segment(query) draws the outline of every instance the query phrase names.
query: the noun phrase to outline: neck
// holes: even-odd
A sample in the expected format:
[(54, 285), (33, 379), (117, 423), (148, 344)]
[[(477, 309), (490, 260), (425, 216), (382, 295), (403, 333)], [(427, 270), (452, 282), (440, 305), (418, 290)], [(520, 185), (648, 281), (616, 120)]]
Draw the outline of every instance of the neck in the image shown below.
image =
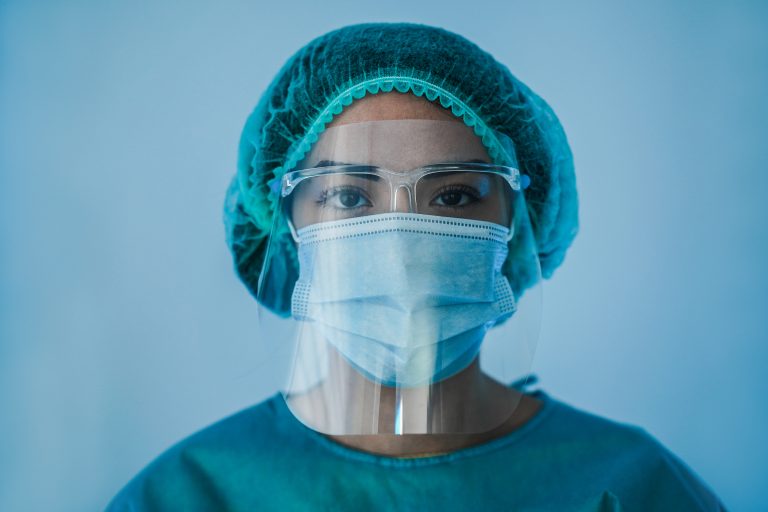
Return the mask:
[(539, 401), (503, 385), (482, 372), (477, 357), (467, 368), (444, 380), (427, 386), (410, 388), (390, 387), (367, 379), (352, 367), (336, 351), (332, 351), (328, 378), (320, 385), (303, 395), (293, 395), (289, 400), (292, 409), (305, 423), (340, 443), (360, 450), (383, 455), (409, 457), (448, 452), (492, 439), (509, 432), (526, 421), (538, 411)]

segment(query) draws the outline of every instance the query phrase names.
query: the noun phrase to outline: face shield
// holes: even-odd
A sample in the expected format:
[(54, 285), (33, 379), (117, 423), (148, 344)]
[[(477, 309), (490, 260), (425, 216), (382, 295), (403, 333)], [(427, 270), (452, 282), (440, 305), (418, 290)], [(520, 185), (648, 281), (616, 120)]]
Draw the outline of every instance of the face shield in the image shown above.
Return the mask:
[(495, 132), (506, 151), (492, 162), (481, 139), (462, 122), (426, 120), (384, 120), (338, 125), (325, 130), (302, 161), (272, 188), (280, 196), (259, 285), (260, 303), (268, 305), (276, 289), (290, 297), (290, 316), (281, 318), (265, 309), (261, 315), (265, 335), (276, 347), (275, 352), (290, 358), (283, 396), (294, 415), (308, 427), (329, 435), (479, 433), (496, 428), (510, 417), (522, 396), (508, 384), (529, 374), (539, 327), (541, 298), (538, 259), (523, 192), (528, 178), (519, 174), (511, 141)]

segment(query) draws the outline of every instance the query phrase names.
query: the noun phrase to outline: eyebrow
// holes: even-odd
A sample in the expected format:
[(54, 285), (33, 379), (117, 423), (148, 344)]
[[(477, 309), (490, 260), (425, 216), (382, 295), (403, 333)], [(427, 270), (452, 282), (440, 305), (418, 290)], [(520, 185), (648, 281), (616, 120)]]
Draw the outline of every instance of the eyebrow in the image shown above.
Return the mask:
[(344, 165), (353, 165), (348, 163), (338, 162), (331, 160), (321, 160), (314, 166), (317, 167), (337, 166)]
[[(337, 166), (344, 165), (365, 165), (363, 164), (353, 164), (335, 161), (331, 160), (322, 160), (316, 164), (315, 167)], [(456, 163), (489, 163), (482, 159), (473, 159), (471, 160), (461, 161)]]

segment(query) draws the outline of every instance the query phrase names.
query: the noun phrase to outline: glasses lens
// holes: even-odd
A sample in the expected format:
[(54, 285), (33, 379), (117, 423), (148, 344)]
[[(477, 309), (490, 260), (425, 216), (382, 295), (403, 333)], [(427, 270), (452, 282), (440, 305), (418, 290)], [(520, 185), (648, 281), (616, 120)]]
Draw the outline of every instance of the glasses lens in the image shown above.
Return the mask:
[(290, 195), (289, 214), (296, 228), (300, 229), (311, 224), (389, 212), (390, 208), (390, 188), (388, 182), (376, 174), (363, 172), (337, 172), (309, 177), (301, 181)]
[(492, 222), (506, 226), (510, 224), (512, 203), (514, 192), (505, 177), (497, 173), (475, 170), (437, 171), (424, 176), (417, 182), (415, 190), (417, 213), (441, 216), (462, 218)]

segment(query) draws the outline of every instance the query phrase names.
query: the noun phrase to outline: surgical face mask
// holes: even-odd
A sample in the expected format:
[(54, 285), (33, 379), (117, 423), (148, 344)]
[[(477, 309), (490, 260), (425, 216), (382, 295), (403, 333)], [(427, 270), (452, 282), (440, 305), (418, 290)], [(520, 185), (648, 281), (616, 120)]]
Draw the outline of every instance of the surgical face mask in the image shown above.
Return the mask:
[(516, 305), (510, 285), (500, 271), (507, 254), (508, 229), (495, 223), (410, 213), (387, 213), (312, 225), (297, 231), (300, 274), (292, 296), (292, 314), (334, 347), (357, 370), (369, 379), (390, 386), (414, 387), (438, 382), (466, 368), (476, 357), (487, 330), (514, 313)]

